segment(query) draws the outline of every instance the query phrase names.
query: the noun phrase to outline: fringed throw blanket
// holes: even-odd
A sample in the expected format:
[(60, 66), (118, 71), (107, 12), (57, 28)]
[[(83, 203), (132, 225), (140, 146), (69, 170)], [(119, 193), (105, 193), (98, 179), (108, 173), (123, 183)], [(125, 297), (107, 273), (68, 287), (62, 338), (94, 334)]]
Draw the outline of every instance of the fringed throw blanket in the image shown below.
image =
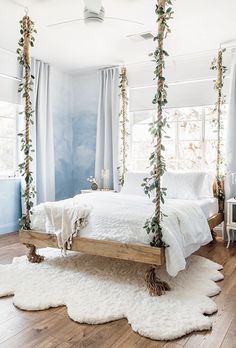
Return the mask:
[(48, 202), (43, 205), (46, 218), (46, 231), (49, 233), (54, 233), (57, 237), (58, 245), (62, 250), (70, 249), (72, 242), (73, 236), (78, 235), (79, 231), (85, 227), (88, 223), (88, 219), (90, 214), (91, 208), (87, 205), (81, 203), (73, 199), (67, 201), (64, 205), (62, 200), (59, 205), (58, 202)]

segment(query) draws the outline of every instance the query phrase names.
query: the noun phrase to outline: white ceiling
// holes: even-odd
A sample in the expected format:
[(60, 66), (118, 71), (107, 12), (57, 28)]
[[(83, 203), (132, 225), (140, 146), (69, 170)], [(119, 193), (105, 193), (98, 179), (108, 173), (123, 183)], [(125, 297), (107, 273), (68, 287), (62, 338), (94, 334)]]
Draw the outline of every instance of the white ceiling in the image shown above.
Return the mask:
[[(156, 0), (102, 0), (107, 16), (134, 20), (144, 22), (144, 26), (115, 21), (116, 22), (106, 21), (102, 24), (92, 25), (77, 22), (48, 29), (47, 24), (82, 17), (84, 5), (82, 0), (0, 0), (0, 48), (16, 51), (16, 44), (19, 37), (19, 26), (18, 22), (24, 14), (24, 8), (18, 5), (28, 6), (31, 18), (35, 21), (38, 32), (36, 39), (36, 46), (32, 51), (32, 55), (51, 63), (61, 69), (73, 73), (85, 69), (90, 69), (96, 67), (149, 60), (148, 55), (153, 49), (153, 41), (141, 42), (133, 42), (125, 36), (143, 32), (156, 30), (154, 9)], [(171, 25), (172, 31), (167, 40), (167, 49), (171, 56), (193, 55), (203, 51), (216, 50), (221, 42), (236, 40), (236, 27), (235, 22), (236, 0), (228, 0), (224, 3), (220, 0), (177, 0), (172, 2), (175, 13)]]

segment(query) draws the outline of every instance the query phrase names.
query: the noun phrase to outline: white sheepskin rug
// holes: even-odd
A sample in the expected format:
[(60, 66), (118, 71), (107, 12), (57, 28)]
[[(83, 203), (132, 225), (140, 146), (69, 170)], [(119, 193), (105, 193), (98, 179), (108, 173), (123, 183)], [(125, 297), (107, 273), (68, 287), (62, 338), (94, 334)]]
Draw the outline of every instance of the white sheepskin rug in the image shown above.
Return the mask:
[(13, 301), (16, 306), (25, 310), (39, 310), (66, 305), (69, 317), (75, 321), (82, 323), (94, 324), (103, 323), (123, 318), (127, 319), (133, 330), (144, 336), (158, 340), (169, 340), (177, 338), (193, 331), (208, 330), (212, 327), (212, 321), (208, 315), (217, 311), (217, 307), (213, 300), (208, 298), (219, 293), (220, 289), (215, 282), (223, 279), (223, 275), (218, 271), (223, 267), (201, 256), (192, 256), (188, 258), (186, 270), (180, 272), (176, 278), (170, 278), (163, 268), (160, 272), (160, 277), (169, 283), (172, 290), (161, 297), (151, 297), (147, 291), (144, 279), (148, 265), (80, 254), (71, 252), (65, 257), (61, 256), (60, 251), (49, 249), (40, 249), (40, 254), (47, 256), (42, 264), (31, 264), (23, 257), (15, 258), (12, 264), (6, 265), (0, 265), (0, 297), (14, 295)]

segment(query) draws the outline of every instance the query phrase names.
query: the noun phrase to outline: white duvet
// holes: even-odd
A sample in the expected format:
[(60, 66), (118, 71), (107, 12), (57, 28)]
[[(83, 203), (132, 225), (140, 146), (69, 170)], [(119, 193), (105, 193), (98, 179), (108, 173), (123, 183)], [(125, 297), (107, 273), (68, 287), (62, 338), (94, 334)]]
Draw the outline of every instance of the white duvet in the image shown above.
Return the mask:
[[(74, 201), (78, 204), (92, 206), (87, 226), (82, 229), (79, 234), (82, 237), (106, 240), (112, 240), (129, 243), (138, 243), (149, 244), (152, 238), (143, 228), (145, 220), (153, 214), (154, 210), (154, 205), (148, 198), (140, 196), (117, 193), (117, 194), (106, 192), (98, 192), (89, 194), (78, 195), (71, 199), (61, 201), (59, 204), (67, 205)], [(163, 206), (163, 212), (168, 216), (163, 219), (163, 239), (169, 246), (166, 250), (166, 265), (168, 273), (172, 276), (176, 276), (178, 272), (184, 269), (186, 264), (185, 258), (189, 256), (201, 246), (210, 242), (212, 238), (209, 226), (206, 218), (200, 207), (196, 203), (179, 201), (175, 199), (168, 199)], [(44, 203), (34, 207), (32, 219), (32, 228), (43, 231), (50, 232), (46, 229), (47, 224)]]

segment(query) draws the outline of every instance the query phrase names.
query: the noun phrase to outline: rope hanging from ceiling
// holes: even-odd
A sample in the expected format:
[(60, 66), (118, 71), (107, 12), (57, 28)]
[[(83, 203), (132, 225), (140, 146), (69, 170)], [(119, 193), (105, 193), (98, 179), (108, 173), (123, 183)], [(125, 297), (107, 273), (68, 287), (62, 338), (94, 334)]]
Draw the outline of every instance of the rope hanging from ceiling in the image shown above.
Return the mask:
[(129, 135), (128, 128), (128, 86), (127, 69), (124, 67), (122, 67), (120, 75), (120, 82), (119, 86), (120, 92), (120, 103), (121, 107), (119, 116), (120, 118), (120, 142), (121, 140), (120, 149), (120, 153), (121, 157), (120, 166), (118, 167), (119, 177), (119, 182), (122, 187), (124, 183), (124, 177), (127, 170), (128, 145), (128, 140), (127, 140)]
[(150, 246), (161, 247), (165, 247), (167, 246), (162, 239), (162, 224), (163, 214), (161, 210), (161, 203), (164, 203), (164, 198), (166, 194), (166, 188), (161, 187), (161, 177), (166, 170), (166, 166), (163, 154), (162, 153), (165, 149), (162, 143), (162, 137), (165, 132), (165, 128), (167, 125), (167, 120), (163, 113), (163, 108), (167, 103), (167, 87), (164, 75), (165, 63), (165, 59), (168, 55), (167, 51), (164, 48), (164, 42), (168, 33), (171, 31), (168, 23), (171, 18), (172, 20), (173, 11), (171, 6), (172, 4), (171, 0), (158, 0), (156, 6), (156, 10), (158, 30), (156, 37), (154, 39), (157, 43), (157, 47), (152, 55), (156, 65), (154, 73), (157, 84), (157, 90), (152, 104), (157, 104), (157, 109), (156, 118), (153, 122), (150, 128), (150, 132), (153, 138), (154, 146), (153, 152), (150, 154), (149, 161), (151, 170), (150, 172), (150, 176), (144, 179), (142, 186), (144, 187), (144, 192), (150, 197), (152, 196), (152, 192), (155, 192), (155, 197), (154, 201), (155, 205), (155, 211), (153, 216), (147, 220), (144, 226), (148, 234), (154, 235)]
[[(18, 60), (19, 64), (23, 66), (23, 74), (22, 81), (19, 85), (18, 90), (22, 95), (24, 106), (24, 111), (20, 114), (24, 114), (24, 131), (18, 134), (21, 140), (21, 150), (24, 155), (24, 161), (19, 164), (19, 170), (24, 180), (24, 189), (22, 195), (25, 207), (25, 214), (23, 214), (21, 221), (21, 228), (23, 229), (30, 230), (31, 217), (33, 204), (36, 193), (33, 181), (33, 176), (30, 165), (33, 160), (33, 153), (32, 140), (30, 134), (30, 127), (34, 124), (33, 117), (34, 112), (32, 106), (32, 98), (31, 93), (33, 89), (33, 83), (34, 77), (31, 73), (31, 68), (30, 47), (34, 47), (34, 33), (36, 33), (33, 22), (28, 15), (28, 10), (26, 9), (26, 13), (20, 22), (20, 31), (21, 37), (18, 43), (19, 46), (17, 50)], [(30, 262), (37, 263), (41, 262), (45, 258), (35, 253), (37, 248), (33, 245), (27, 244), (29, 250), (28, 259)]]
[(222, 114), (223, 106), (225, 103), (225, 96), (223, 93), (225, 75), (227, 71), (227, 67), (223, 63), (223, 53), (226, 51), (221, 49), (218, 52), (217, 57), (212, 61), (211, 68), (212, 70), (216, 70), (217, 74), (217, 78), (214, 82), (214, 88), (217, 94), (217, 99), (214, 112), (215, 111), (217, 116), (216, 120), (217, 126), (217, 133), (216, 156), (217, 154), (216, 161), (216, 195), (219, 200), (220, 211), (224, 211), (224, 203), (223, 205), (224, 197), (224, 181), (223, 179), (224, 175), (222, 171), (222, 167), (224, 163), (222, 152), (222, 133), (223, 129)]
[(32, 97), (31, 95), (34, 77), (31, 74), (30, 47), (34, 47), (34, 37), (33, 35), (36, 31), (34, 27), (34, 23), (28, 15), (28, 9), (20, 22), (20, 31), (21, 37), (18, 43), (19, 46), (17, 50), (19, 64), (23, 66), (23, 74), (22, 81), (19, 85), (18, 91), (22, 94), (24, 105), (24, 110), (22, 113), (24, 116), (24, 132), (17, 134), (21, 139), (21, 150), (24, 155), (24, 162), (19, 164), (19, 170), (24, 179), (25, 187), (22, 195), (25, 203), (25, 213), (22, 218), (21, 222), (22, 228), (30, 229), (30, 220), (31, 210), (33, 206), (33, 201), (36, 192), (33, 183), (33, 179), (32, 172), (30, 168), (30, 164), (33, 160), (33, 154), (32, 141), (30, 137), (30, 126), (33, 125), (33, 120)]

